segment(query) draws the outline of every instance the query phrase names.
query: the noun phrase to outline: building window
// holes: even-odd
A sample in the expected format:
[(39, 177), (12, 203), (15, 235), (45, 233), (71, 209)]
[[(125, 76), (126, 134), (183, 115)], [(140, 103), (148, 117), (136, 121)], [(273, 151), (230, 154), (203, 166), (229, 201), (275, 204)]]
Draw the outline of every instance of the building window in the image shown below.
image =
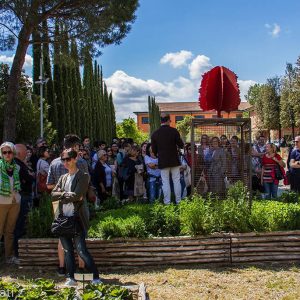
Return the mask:
[(182, 116), (175, 116), (175, 122), (178, 123), (176, 122), (181, 121), (185, 118)]
[(241, 114), (236, 114), (236, 118), (243, 118), (243, 115)]
[(147, 117), (142, 117), (142, 124), (149, 124), (149, 118)]
[(194, 118), (198, 119), (202, 119), (206, 117), (203, 115), (195, 115)]

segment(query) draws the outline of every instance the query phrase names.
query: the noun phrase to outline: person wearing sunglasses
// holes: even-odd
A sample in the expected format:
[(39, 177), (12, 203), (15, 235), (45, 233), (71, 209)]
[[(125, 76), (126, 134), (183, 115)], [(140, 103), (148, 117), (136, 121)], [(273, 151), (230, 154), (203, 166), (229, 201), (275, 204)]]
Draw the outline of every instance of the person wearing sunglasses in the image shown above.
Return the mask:
[(300, 193), (300, 136), (296, 136), (294, 142), (295, 146), (290, 155), (290, 160), (289, 164), (290, 168), (290, 176), (291, 190), (296, 192), (299, 193)]
[(19, 169), (14, 159), (16, 154), (16, 150), (15, 145), (9, 142), (4, 142), (0, 147), (0, 156), (1, 154), (0, 163), (0, 241), (4, 234), (4, 243), (5, 255), (6, 263), (13, 264), (17, 263), (17, 259), (14, 255), (14, 231), (17, 219), (19, 214), (20, 208), (21, 197), (19, 192), (21, 189), (21, 184), (19, 174)]
[(56, 218), (60, 215), (68, 217), (75, 217), (75, 220), (81, 229), (79, 233), (73, 236), (72, 238), (64, 236), (59, 236), (65, 255), (65, 260), (68, 277), (65, 283), (65, 286), (76, 286), (77, 284), (74, 277), (76, 266), (73, 244), (73, 240), (78, 254), (84, 262), (89, 272), (93, 273), (93, 279), (92, 283), (95, 284), (101, 283), (99, 277), (99, 273), (92, 257), (87, 249), (85, 239), (88, 229), (88, 216), (83, 204), (85, 199), (89, 184), (89, 175), (79, 170), (76, 164), (78, 153), (74, 150), (70, 148), (63, 151), (61, 156), (61, 160), (68, 172), (67, 174), (61, 176), (57, 184), (51, 193), (53, 201), (60, 201), (55, 213)]

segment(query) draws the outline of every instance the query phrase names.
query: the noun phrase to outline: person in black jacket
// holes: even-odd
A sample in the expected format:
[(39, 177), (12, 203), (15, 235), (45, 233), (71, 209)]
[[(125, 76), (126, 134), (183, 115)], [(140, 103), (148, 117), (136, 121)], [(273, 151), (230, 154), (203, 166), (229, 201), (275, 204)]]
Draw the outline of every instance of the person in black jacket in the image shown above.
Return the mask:
[(108, 156), (105, 150), (99, 150), (97, 154), (98, 154), (99, 159), (96, 164), (94, 171), (94, 184), (97, 190), (98, 196), (99, 197), (101, 202), (103, 203), (111, 193), (112, 189), (113, 173), (111, 168), (107, 163)]
[(19, 168), (19, 174), (21, 186), (20, 195), (21, 195), (21, 199), (20, 212), (16, 224), (14, 232), (14, 246), (15, 256), (18, 257), (18, 241), (25, 233), (25, 225), (27, 216), (32, 206), (33, 197), (32, 196), (33, 189), (33, 185), (35, 178), (34, 174), (24, 162), (26, 158), (27, 150), (26, 146), (22, 144), (16, 144), (16, 156), (15, 161)]
[(164, 204), (170, 204), (171, 202), (170, 174), (171, 174), (174, 187), (175, 198), (177, 205), (181, 199), (180, 171), (180, 162), (178, 152), (178, 148), (183, 148), (184, 144), (177, 129), (170, 127), (170, 115), (162, 112), (161, 117), (161, 127), (152, 134), (151, 139), (151, 145), (153, 153), (158, 157), (158, 168), (161, 169), (162, 187), (163, 192), (164, 196)]

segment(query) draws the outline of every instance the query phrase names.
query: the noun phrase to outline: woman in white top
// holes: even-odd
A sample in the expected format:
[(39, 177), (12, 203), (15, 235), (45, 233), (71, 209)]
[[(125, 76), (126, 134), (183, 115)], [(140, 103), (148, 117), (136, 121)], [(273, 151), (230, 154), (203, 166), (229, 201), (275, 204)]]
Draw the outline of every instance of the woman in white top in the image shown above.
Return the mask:
[(78, 169), (76, 164), (78, 153), (70, 148), (63, 151), (61, 158), (65, 168), (69, 171), (67, 174), (61, 176), (56, 186), (52, 192), (52, 200), (55, 201), (59, 200), (59, 206), (55, 213), (56, 218), (63, 215), (65, 217), (74, 217), (77, 227), (79, 226), (81, 230), (77, 231), (72, 237), (68, 236), (58, 236), (65, 252), (65, 261), (68, 274), (68, 278), (64, 286), (76, 286), (77, 284), (74, 277), (76, 266), (74, 252), (74, 245), (77, 252), (84, 262), (89, 272), (93, 273), (93, 283), (96, 284), (101, 283), (96, 265), (86, 246), (85, 238), (88, 230), (88, 217), (83, 205), (89, 185), (89, 175)]
[(14, 233), (15, 225), (19, 214), (20, 208), (20, 203), (21, 197), (19, 193), (21, 186), (20, 188), (19, 168), (14, 160), (16, 153), (15, 145), (9, 142), (4, 142), (0, 147), (0, 156), (1, 154), (0, 163), (0, 241), (4, 234), (4, 239), (5, 257), (7, 263), (18, 263), (17, 258), (13, 255), (14, 251), (13, 249)]

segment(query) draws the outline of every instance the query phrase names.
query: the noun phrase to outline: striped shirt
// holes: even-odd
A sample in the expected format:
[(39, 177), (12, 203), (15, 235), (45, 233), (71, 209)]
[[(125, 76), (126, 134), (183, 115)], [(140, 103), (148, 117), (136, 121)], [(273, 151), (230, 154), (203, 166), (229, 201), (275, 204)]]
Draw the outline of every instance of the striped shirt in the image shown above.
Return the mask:
[[(264, 168), (263, 177), (263, 181), (267, 183), (271, 183), (273, 182), (278, 185), (278, 181), (275, 177), (275, 168), (277, 164), (272, 158), (268, 158), (265, 154), (262, 159), (262, 165)], [(282, 159), (279, 154), (275, 154), (275, 158), (278, 160), (282, 160)]]

